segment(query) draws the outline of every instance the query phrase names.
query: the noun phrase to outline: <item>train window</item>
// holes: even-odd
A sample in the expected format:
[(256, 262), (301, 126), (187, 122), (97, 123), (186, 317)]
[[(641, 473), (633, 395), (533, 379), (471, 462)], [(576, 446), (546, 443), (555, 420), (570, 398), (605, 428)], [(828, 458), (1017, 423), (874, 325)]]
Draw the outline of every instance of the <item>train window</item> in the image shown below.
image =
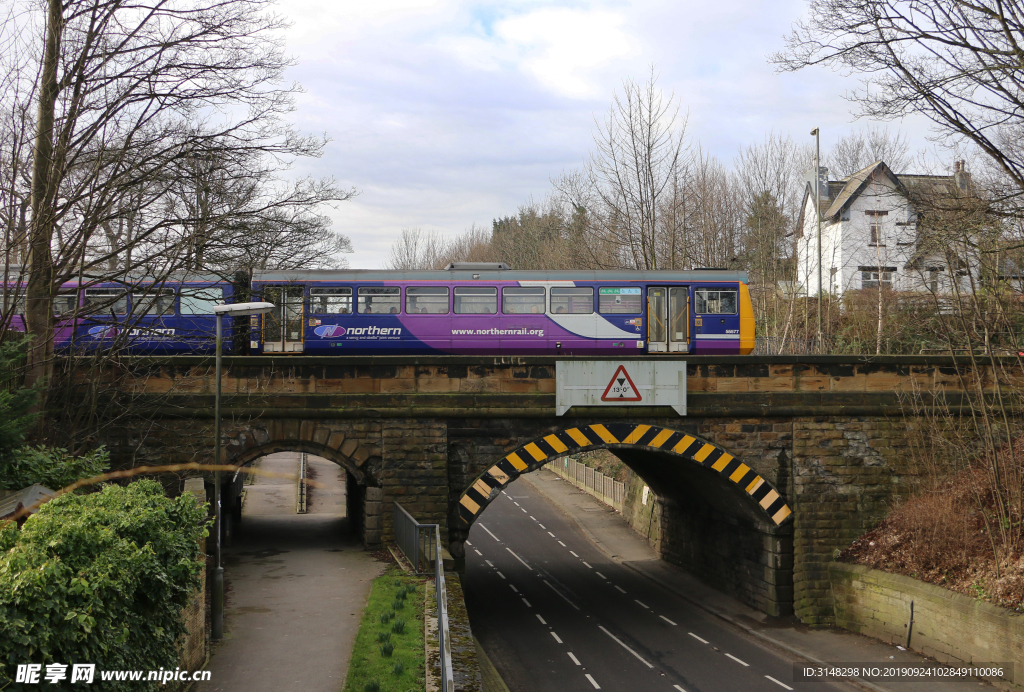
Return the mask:
[(503, 287), (502, 292), (502, 309), (505, 314), (543, 314), (545, 310), (545, 287)]
[(54, 303), (54, 314), (58, 316), (66, 315), (68, 316), (75, 312), (78, 305), (78, 294), (77, 290), (73, 292), (62, 292), (55, 296)]
[(695, 290), (695, 312), (701, 314), (736, 314), (737, 310), (737, 291), (725, 291), (702, 289)]
[(25, 311), (25, 298), (24, 294), (16, 294), (12, 292), (0, 292), (0, 310), (5, 315), (11, 312), (17, 315), (23, 315)]
[(600, 287), (599, 292), (598, 309), (601, 314), (637, 314), (642, 312), (642, 289), (638, 287)]
[(594, 303), (593, 299), (594, 293), (593, 287), (551, 287), (550, 292), (550, 311), (554, 314), (590, 314), (594, 312)]
[(433, 286), (406, 287), (406, 314), (447, 314), (449, 310), (449, 288)]
[(174, 294), (172, 289), (143, 289), (144, 292), (132, 293), (132, 315), (165, 315), (174, 313)]
[(180, 315), (214, 315), (213, 308), (224, 303), (223, 296), (223, 289), (219, 287), (208, 287), (204, 288), (192, 288), (182, 289), (180, 297)]
[(497, 314), (497, 289), (493, 287), (455, 287), (454, 292), (454, 313), (459, 314)]
[(94, 288), (85, 290), (85, 306), (90, 313), (108, 315), (123, 315), (127, 313), (127, 293), (123, 289), (111, 288)]
[(401, 309), (401, 289), (397, 287), (359, 287), (358, 292), (358, 313), (363, 314), (398, 314)]
[(310, 288), (309, 292), (310, 312), (314, 314), (352, 314), (352, 289), (348, 287), (329, 287), (327, 288)]

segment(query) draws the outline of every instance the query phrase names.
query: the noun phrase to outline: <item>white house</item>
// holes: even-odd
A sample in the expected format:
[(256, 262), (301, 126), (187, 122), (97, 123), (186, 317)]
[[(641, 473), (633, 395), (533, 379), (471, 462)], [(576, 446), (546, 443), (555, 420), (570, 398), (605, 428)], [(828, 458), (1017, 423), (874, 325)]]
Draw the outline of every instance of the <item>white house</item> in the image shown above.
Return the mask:
[(920, 200), (937, 197), (961, 197), (970, 187), (970, 178), (961, 160), (957, 162), (952, 176), (895, 174), (880, 160), (843, 180), (827, 181), (827, 168), (820, 168), (817, 185), (812, 180), (807, 183), (797, 227), (797, 279), (803, 295), (816, 296), (819, 290), (819, 253), (815, 190), (820, 191), (821, 229), (820, 253), (821, 289), (838, 296), (850, 290), (888, 288), (900, 291), (950, 291), (951, 276), (969, 290), (969, 261), (960, 261), (956, 267), (948, 267), (946, 258), (933, 252), (926, 246), (918, 223)]

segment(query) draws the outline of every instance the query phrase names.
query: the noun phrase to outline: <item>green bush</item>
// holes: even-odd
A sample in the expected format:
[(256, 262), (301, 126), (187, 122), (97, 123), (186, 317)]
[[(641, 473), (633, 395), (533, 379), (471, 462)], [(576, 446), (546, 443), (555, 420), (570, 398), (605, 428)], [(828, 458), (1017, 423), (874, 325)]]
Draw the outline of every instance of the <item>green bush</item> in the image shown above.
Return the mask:
[[(0, 529), (0, 690), (9, 685), (18, 663), (96, 663), (98, 679), (100, 670), (174, 668), (178, 663), (177, 642), (186, 629), (180, 616), (197, 586), (204, 563), (198, 542), (206, 533), (205, 510), (189, 494), (175, 499), (167, 498), (158, 482), (142, 479), (127, 486), (108, 486), (90, 495), (65, 495), (47, 503), (18, 530), (9, 522)], [(104, 690), (156, 689), (157, 683), (105, 682)]]
[(392, 626), (392, 631), (396, 634), (403, 634), (405, 627), (405, 621), (401, 619), (397, 619)]
[(81, 479), (98, 475), (104, 472), (109, 465), (109, 453), (102, 447), (92, 452), (79, 456), (71, 456), (66, 449), (41, 446), (24, 446), (13, 450), (3, 462), (3, 472), (0, 476), (0, 489), (17, 490), (38, 483), (56, 491)]

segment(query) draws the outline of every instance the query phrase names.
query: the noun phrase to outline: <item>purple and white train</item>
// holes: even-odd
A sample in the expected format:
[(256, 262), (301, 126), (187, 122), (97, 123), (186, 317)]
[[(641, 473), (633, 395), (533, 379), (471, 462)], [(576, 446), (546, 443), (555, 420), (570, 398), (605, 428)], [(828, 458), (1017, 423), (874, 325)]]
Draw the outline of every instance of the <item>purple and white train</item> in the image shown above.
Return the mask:
[[(208, 277), (148, 284), (144, 281), (63, 286), (57, 305), (56, 349), (76, 352), (110, 348), (143, 354), (212, 353), (214, 325), (212, 306), (248, 294), (243, 300), (263, 300), (278, 306), (272, 313), (227, 325), (226, 336), (235, 353), (333, 355), (461, 354), (502, 355), (748, 354), (754, 349), (754, 318), (745, 273), (721, 270), (665, 271), (518, 271), (493, 263), (459, 263), (440, 271), (320, 270), (258, 272), (242, 284)], [(13, 311), (11, 327), (20, 329), (19, 303), (9, 285), (3, 309)]]

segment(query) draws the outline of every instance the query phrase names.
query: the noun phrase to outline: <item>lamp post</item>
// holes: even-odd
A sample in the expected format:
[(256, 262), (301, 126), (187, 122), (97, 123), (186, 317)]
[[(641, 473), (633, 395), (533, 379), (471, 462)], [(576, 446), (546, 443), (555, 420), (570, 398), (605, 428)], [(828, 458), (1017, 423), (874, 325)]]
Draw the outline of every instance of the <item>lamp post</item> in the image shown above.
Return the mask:
[(211, 626), (213, 639), (220, 639), (223, 635), (224, 579), (221, 559), (222, 551), (221, 472), (219, 468), (221, 461), (220, 446), (222, 348), (222, 318), (226, 315), (234, 317), (262, 314), (269, 312), (275, 308), (274, 304), (266, 302), (255, 302), (220, 305), (213, 308), (216, 320), (215, 376), (216, 380), (215, 398), (214, 446), (215, 480), (214, 502), (215, 516), (215, 567), (213, 583)]
[(818, 293), (817, 336), (819, 352), (821, 350), (823, 337), (822, 328), (822, 260), (820, 194), (820, 135), (819, 128), (815, 128), (809, 133), (816, 138), (815, 172), (815, 200), (817, 231), (817, 285)]

